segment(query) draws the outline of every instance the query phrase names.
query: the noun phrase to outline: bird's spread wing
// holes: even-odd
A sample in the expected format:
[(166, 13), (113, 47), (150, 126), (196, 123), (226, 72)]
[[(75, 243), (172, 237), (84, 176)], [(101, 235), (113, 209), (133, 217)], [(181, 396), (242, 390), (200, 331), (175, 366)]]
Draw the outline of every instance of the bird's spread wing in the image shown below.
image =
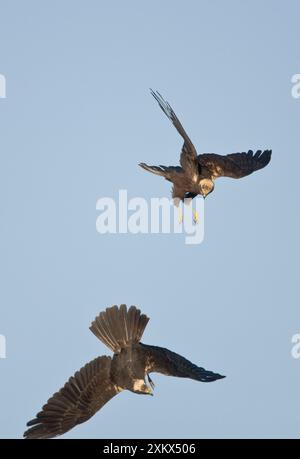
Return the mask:
[(250, 174), (255, 171), (263, 168), (270, 162), (272, 150), (265, 150), (263, 153), (260, 149), (254, 154), (251, 149), (247, 152), (230, 154), (225, 156), (216, 154), (203, 154), (198, 156), (198, 159), (200, 166), (206, 168), (211, 174), (212, 178), (224, 177), (241, 178)]
[(180, 158), (180, 163), (184, 170), (192, 174), (197, 172), (197, 153), (195, 148), (189, 137), (183, 127), (169, 103), (165, 101), (159, 92), (155, 92), (151, 89), (151, 93), (158, 103), (160, 107), (166, 115), (170, 120), (184, 140)]
[(113, 384), (110, 378), (111, 358), (103, 355), (88, 363), (69, 380), (60, 391), (54, 394), (43, 407), (41, 411), (37, 414), (36, 418), (28, 422), (26, 426), (30, 427), (24, 434), (24, 438), (51, 438), (63, 434), (78, 424), (86, 421), (90, 418), (107, 402), (121, 390)]
[(159, 347), (141, 344), (142, 347), (146, 355), (146, 373), (156, 372), (171, 376), (188, 378), (204, 382), (211, 382), (225, 377), (221, 375), (207, 370), (194, 364), (183, 357), (167, 349)]

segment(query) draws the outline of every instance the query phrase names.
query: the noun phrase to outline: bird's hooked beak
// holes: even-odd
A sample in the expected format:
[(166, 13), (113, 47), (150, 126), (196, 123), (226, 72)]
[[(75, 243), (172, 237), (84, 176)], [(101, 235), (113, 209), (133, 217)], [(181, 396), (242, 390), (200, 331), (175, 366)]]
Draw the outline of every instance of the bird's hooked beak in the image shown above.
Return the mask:
[(201, 193), (200, 193), (203, 199), (207, 198), (206, 197), (205, 193), (204, 192), (204, 191), (200, 185), (200, 189)]
[(144, 392), (148, 395), (154, 396), (152, 395), (154, 395), (153, 392), (152, 388), (148, 386), (146, 386), (146, 392)]

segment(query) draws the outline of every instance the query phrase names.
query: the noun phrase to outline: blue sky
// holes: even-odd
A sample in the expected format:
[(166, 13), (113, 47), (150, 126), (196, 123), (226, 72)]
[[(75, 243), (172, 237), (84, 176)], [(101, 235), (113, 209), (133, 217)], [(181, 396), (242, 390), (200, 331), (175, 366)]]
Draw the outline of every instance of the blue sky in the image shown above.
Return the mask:
[[(166, 346), (202, 366), (226, 375), (227, 379), (211, 384), (152, 375), (156, 384), (155, 397), (142, 397), (125, 391), (113, 399), (93, 419), (66, 434), (64, 438), (160, 438), (299, 437), (299, 394), (300, 360), (291, 358), (291, 337), (300, 331), (299, 298), (299, 127), (300, 99), (291, 98), (291, 76), (300, 72), (299, 25), (300, 2), (272, 0), (245, 2), (236, 0), (192, 1), (56, 1), (49, 2), (1, 0), (0, 35), (0, 73), (6, 76), (8, 98), (0, 100), (1, 273), (0, 306), (0, 333), (7, 337), (7, 359), (0, 359), (0, 438), (21, 438), (26, 423), (78, 368), (96, 356), (110, 353), (87, 328), (97, 314), (111, 304), (136, 304), (151, 317), (143, 338), (144, 343)], [(127, 189), (130, 196), (169, 196), (170, 184), (137, 168), (141, 160), (153, 164), (177, 164), (182, 141), (150, 95), (149, 87), (157, 89), (170, 101), (199, 152), (231, 153), (243, 150), (273, 148), (273, 160), (267, 168), (241, 180), (220, 179), (205, 206), (205, 238), (200, 246), (189, 246), (177, 235), (100, 235), (95, 230), (97, 198), (117, 195), (119, 189)]]

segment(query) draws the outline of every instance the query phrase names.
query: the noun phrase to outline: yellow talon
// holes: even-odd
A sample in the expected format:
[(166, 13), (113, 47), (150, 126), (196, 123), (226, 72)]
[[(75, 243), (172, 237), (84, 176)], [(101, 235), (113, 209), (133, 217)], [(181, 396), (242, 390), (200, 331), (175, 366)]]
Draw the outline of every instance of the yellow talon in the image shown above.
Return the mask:
[(196, 225), (199, 221), (199, 217), (197, 212), (193, 209), (193, 221)]
[(183, 213), (181, 208), (178, 208), (178, 219), (180, 224), (182, 224), (183, 220)]

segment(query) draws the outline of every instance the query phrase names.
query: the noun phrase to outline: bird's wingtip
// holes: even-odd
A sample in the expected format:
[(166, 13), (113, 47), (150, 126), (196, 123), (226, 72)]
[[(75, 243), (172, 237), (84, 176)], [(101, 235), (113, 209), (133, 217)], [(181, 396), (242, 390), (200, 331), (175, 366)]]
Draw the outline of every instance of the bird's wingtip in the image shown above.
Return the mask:
[(226, 376), (224, 375), (219, 374), (215, 374), (214, 378), (216, 378), (213, 380), (218, 380), (226, 378)]

